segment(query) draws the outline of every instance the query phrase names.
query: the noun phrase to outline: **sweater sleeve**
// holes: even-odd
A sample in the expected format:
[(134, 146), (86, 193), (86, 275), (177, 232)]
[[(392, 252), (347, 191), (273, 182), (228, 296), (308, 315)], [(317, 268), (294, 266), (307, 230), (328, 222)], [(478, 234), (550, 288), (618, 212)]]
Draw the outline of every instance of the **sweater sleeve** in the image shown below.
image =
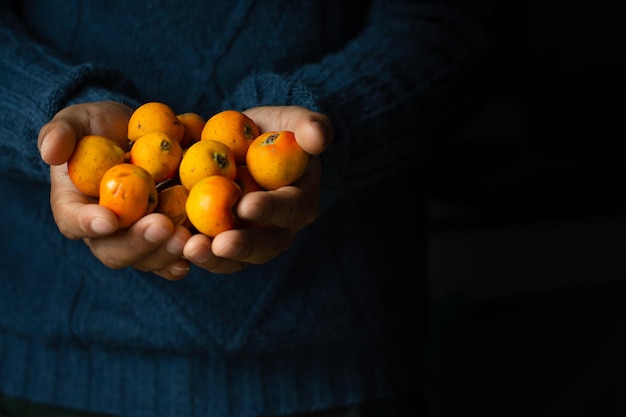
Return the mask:
[(104, 66), (92, 64), (72, 65), (55, 55), (44, 46), (30, 38), (18, 22), (10, 7), (10, 2), (1, 1), (0, 9), (0, 170), (39, 181), (49, 181), (49, 168), (41, 158), (36, 145), (38, 132), (42, 125), (47, 122), (61, 109), (71, 104), (82, 102), (111, 100), (125, 103), (133, 106), (137, 104), (133, 99), (133, 85), (118, 71)]
[(382, 0), (373, 2), (363, 29), (339, 50), (314, 63), (302, 67), (289, 74), (268, 73), (251, 75), (240, 84), (229, 105), (243, 108), (273, 104), (300, 105), (328, 114), (335, 126), (335, 143), (322, 155), (323, 177), (322, 208), (326, 207), (341, 193), (364, 188), (409, 168), (422, 161), (450, 124), (460, 124), (458, 109), (476, 102), (480, 94), (468, 93), (470, 86), (480, 85), (481, 66), (493, 52), (496, 42), (496, 10), (490, 1), (464, 2), (431, 2)]

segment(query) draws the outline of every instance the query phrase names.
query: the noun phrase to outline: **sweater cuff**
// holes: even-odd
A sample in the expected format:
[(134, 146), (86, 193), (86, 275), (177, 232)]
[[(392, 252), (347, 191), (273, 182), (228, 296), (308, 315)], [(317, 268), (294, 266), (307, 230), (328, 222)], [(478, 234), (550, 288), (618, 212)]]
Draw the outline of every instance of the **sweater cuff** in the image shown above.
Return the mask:
[(275, 105), (288, 106), (294, 105), (304, 107), (317, 112), (323, 112), (312, 90), (302, 83), (277, 74), (268, 73), (251, 76), (243, 80), (226, 103), (224, 108), (234, 108), (240, 110), (244, 110), (252, 107), (263, 106), (271, 106)]
[[(44, 112), (50, 117), (68, 105), (80, 103), (111, 100), (128, 103), (134, 105), (130, 98), (132, 96), (139, 96), (135, 87), (121, 72), (106, 66), (90, 64), (83, 64), (73, 69), (60, 84), (63, 88), (55, 88), (51, 93)], [(50, 83), (54, 86), (60, 83)]]
[(138, 107), (141, 103), (140, 101), (122, 94), (117, 93), (106, 88), (94, 86), (87, 86), (77, 91), (75, 95), (68, 100), (67, 105), (96, 102), (111, 101), (124, 104), (134, 109)]
[[(109, 67), (89, 64), (85, 64), (73, 68), (59, 78), (52, 78), (52, 75), (32, 80), (36, 85), (33, 90), (39, 93), (30, 97), (22, 107), (28, 109), (24, 116), (27, 122), (14, 126), (4, 126), (0, 129), (21, 129), (21, 137), (36, 138), (42, 125), (49, 121), (58, 111), (72, 104), (110, 100), (120, 102), (133, 107), (138, 104), (131, 96), (137, 96), (135, 88), (122, 73)], [(0, 160), (6, 167), (8, 172), (17, 172), (27, 177), (40, 181), (49, 181), (49, 167), (41, 158), (32, 141), (15, 141), (8, 145), (7, 156), (0, 155)], [(29, 99), (33, 104), (27, 103)]]

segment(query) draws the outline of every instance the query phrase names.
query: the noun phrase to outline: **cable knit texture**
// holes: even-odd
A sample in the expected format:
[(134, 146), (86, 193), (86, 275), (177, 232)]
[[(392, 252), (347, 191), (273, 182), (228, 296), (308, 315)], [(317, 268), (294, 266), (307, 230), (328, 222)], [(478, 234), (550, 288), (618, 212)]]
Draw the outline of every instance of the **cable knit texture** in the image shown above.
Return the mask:
[[(419, 350), (411, 342), (417, 332), (417, 310), (423, 302), (424, 262), (407, 241), (422, 242), (422, 206), (414, 204), (421, 192), (418, 165), (454, 117), (451, 104), (467, 99), (467, 85), (478, 83), (476, 70), (492, 48), (491, 10), (484, 2), (430, 3), (378, 0), (353, 6), (330, 0), (293, 2), (236, 0), (227, 2), (161, 1), (82, 1), (2, 0), (0, 8), (0, 222), (0, 393), (38, 402), (129, 417), (218, 417), (275, 416), (319, 410), (415, 392), (418, 385)], [(265, 265), (253, 265), (229, 277), (195, 269), (181, 282), (169, 282), (131, 268), (111, 271), (102, 265), (82, 242), (65, 239), (57, 229), (49, 209), (49, 175), (36, 147), (38, 129), (65, 105), (110, 99), (134, 106), (147, 101), (164, 101), (178, 113), (193, 111), (207, 117), (226, 108), (242, 109), (262, 105), (300, 105), (328, 114), (335, 125), (335, 143), (322, 156), (322, 211), (318, 220), (301, 232), (287, 251)]]

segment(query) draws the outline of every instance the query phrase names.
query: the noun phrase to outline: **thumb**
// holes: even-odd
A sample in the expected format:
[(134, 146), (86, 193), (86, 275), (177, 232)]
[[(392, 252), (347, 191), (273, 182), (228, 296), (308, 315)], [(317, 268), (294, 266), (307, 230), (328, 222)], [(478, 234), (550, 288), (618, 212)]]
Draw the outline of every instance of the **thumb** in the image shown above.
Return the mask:
[(325, 151), (330, 145), (334, 139), (333, 132), (333, 126), (328, 117), (319, 113), (311, 112), (304, 115), (297, 120), (294, 130), (294, 134), (298, 143), (305, 151), (311, 155), (318, 155)]
[(38, 139), (38, 146), (40, 153), (42, 159), (50, 165), (59, 165), (65, 163), (70, 157), (75, 147), (78, 135), (74, 127), (64, 120), (53, 120), (42, 126), (39, 132)]

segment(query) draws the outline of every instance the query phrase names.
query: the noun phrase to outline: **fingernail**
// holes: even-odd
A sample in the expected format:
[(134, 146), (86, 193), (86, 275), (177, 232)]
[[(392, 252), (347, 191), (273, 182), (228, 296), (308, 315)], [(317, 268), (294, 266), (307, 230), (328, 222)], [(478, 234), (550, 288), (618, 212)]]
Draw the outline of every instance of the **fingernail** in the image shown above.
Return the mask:
[(183, 240), (182, 240), (178, 238), (174, 237), (170, 239), (169, 239), (166, 245), (166, 250), (170, 253), (176, 255), (181, 255), (183, 251), (185, 243)]
[(265, 206), (258, 204), (248, 204), (243, 208), (242, 213), (242, 217), (249, 220), (253, 221), (257, 220), (262, 219), (265, 213)]
[(219, 255), (220, 257), (227, 258), (232, 258), (232, 259), (236, 258), (242, 254), (244, 248), (242, 244), (238, 243), (233, 243), (222, 250), (222, 251)]
[(174, 276), (178, 277), (184, 275), (189, 272), (190, 268), (188, 267), (174, 266), (170, 268), (169, 272)]
[(115, 226), (109, 222), (102, 218), (94, 218), (91, 222), (90, 226), (92, 231), (100, 235), (107, 235), (114, 232)]
[(203, 249), (198, 249), (192, 254), (190, 258), (195, 262), (198, 263), (203, 263), (207, 262), (210, 258), (210, 254), (209, 249), (205, 248)]
[(39, 151), (41, 156), (44, 157), (46, 156), (48, 149), (48, 142), (45, 137), (42, 140), (41, 146)]
[(144, 233), (144, 238), (151, 243), (155, 243), (160, 242), (167, 238), (170, 234), (169, 230), (158, 224), (150, 224)]

